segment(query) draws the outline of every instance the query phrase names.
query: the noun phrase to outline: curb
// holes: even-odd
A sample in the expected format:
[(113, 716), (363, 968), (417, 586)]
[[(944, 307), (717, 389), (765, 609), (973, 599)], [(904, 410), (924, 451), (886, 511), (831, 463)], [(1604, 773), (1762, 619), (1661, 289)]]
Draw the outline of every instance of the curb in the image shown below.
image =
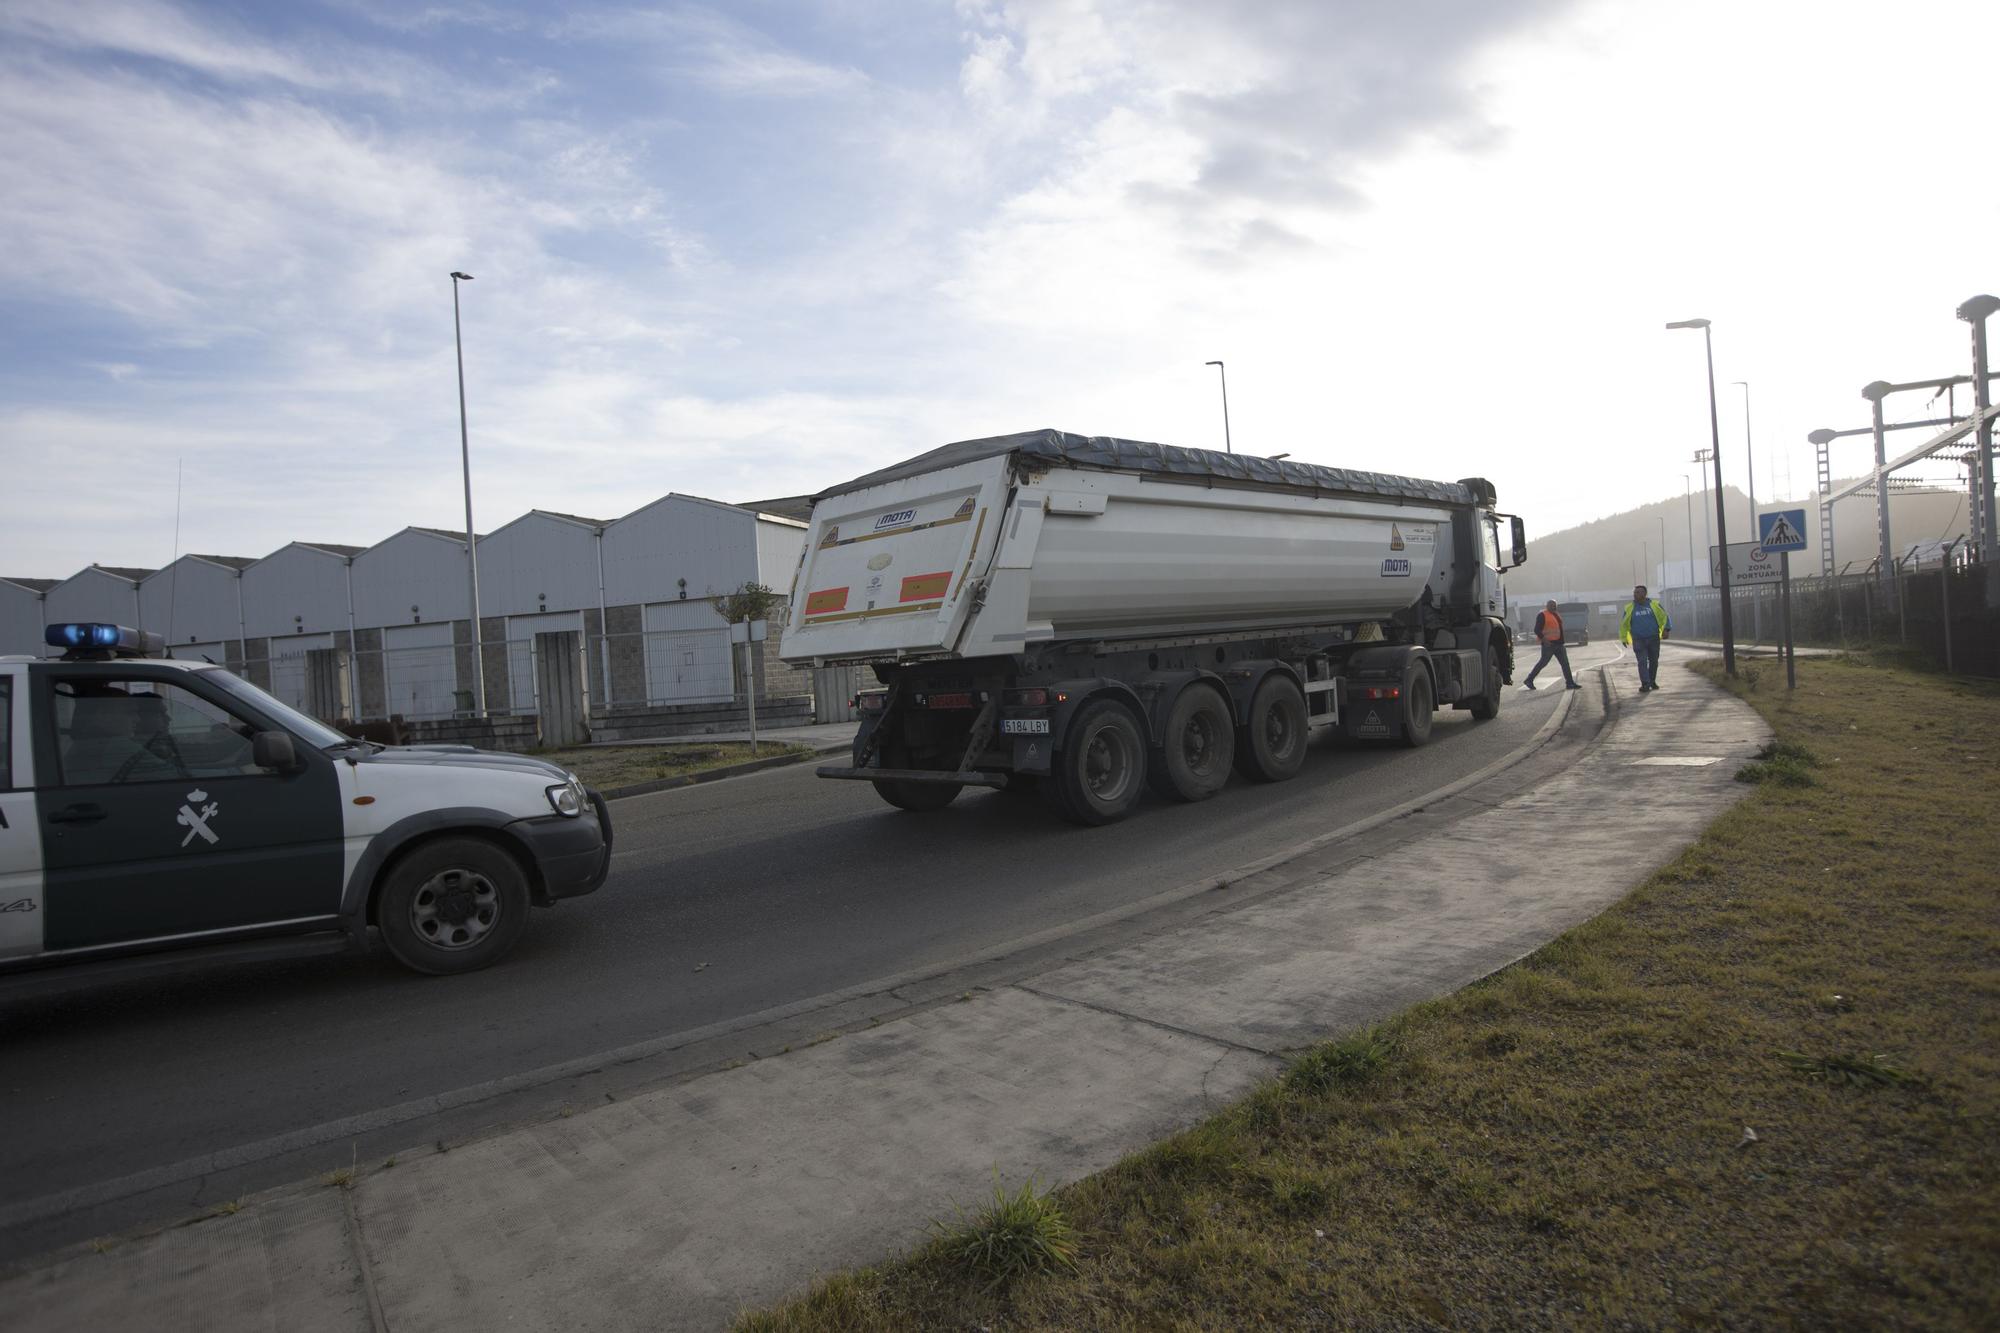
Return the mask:
[(598, 794), (608, 801), (646, 795), (710, 782), (804, 762), (851, 748), (844, 743), (831, 748), (814, 748), (803, 754), (773, 756), (715, 768), (688, 775), (660, 779), (608, 789), (599, 790)]

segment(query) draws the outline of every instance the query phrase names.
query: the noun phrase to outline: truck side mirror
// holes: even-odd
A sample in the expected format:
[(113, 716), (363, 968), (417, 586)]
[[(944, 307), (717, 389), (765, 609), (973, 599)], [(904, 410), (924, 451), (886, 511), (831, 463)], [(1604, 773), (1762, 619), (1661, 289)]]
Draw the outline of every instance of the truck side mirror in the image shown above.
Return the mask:
[(257, 767), (287, 773), (295, 771), (301, 767), (292, 736), (284, 731), (259, 731), (253, 735), (253, 762)]
[(1527, 542), (1524, 523), (1520, 516), (1511, 516), (1511, 563), (1515, 566), (1525, 565), (1527, 558)]

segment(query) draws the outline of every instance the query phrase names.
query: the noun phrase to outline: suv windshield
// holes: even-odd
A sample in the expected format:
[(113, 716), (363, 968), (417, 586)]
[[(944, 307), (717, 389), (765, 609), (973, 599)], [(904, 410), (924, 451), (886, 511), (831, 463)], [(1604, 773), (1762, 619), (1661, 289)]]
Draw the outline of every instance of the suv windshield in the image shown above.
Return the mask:
[(221, 668), (207, 668), (206, 678), (284, 726), (305, 742), (317, 748), (356, 744), (352, 739), (281, 701), (256, 686)]

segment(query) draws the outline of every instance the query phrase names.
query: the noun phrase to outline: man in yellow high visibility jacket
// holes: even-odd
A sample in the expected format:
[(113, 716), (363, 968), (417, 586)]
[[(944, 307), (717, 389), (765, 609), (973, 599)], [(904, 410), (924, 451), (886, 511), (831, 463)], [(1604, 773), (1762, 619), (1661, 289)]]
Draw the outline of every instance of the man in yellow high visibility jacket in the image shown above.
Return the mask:
[(1661, 641), (1670, 635), (1671, 621), (1661, 602), (1648, 598), (1648, 590), (1643, 584), (1634, 588), (1634, 599), (1624, 607), (1620, 630), (1620, 643), (1633, 646), (1640, 679), (1641, 693), (1657, 690), (1657, 669)]

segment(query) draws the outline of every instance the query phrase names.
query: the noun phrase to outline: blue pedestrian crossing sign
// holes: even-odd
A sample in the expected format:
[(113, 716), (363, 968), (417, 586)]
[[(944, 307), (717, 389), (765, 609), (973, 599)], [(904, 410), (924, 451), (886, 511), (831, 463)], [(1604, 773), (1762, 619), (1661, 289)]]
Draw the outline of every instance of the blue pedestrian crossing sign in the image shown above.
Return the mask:
[(1805, 529), (1805, 509), (1792, 509), (1759, 513), (1759, 545), (1768, 552), (1802, 551), (1806, 548)]

